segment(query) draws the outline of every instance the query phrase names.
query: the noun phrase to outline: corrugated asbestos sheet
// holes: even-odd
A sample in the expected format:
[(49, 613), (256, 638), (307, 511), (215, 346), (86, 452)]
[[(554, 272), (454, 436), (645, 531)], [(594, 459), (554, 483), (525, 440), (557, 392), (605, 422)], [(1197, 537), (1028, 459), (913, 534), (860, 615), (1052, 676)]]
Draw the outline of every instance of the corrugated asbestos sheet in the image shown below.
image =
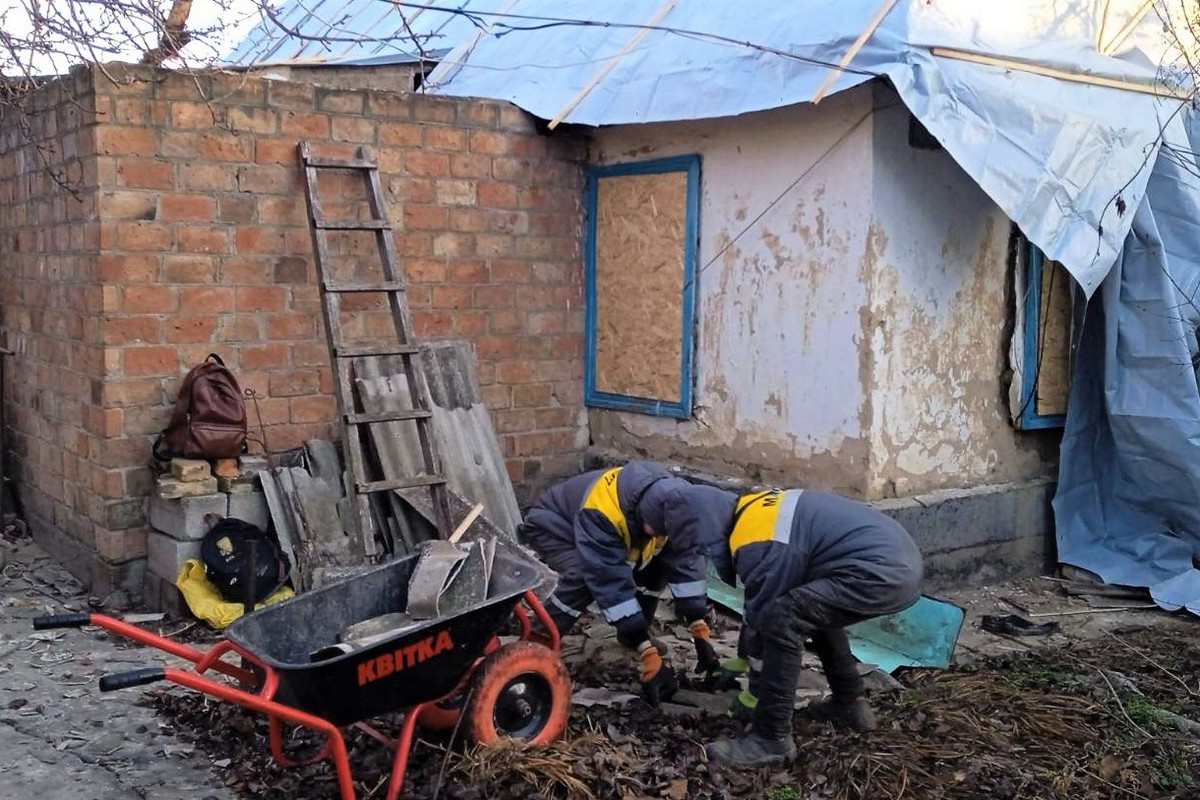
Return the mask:
[(263, 19), (223, 60), (231, 66), (269, 65), (273, 64), (346, 66), (414, 63), (439, 58), (477, 31), (483, 18), (471, 16), (471, 12), (494, 12), (509, 4), (510, 0), (408, 0), (404, 3), (385, 0), (286, 0), (272, 15)]

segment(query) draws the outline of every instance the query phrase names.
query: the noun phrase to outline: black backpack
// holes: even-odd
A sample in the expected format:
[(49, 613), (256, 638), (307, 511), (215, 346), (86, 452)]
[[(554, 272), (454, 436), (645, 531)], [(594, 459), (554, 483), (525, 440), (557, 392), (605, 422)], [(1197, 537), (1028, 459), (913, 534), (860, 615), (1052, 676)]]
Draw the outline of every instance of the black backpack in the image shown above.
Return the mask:
[(275, 538), (251, 523), (235, 518), (224, 518), (215, 524), (201, 540), (200, 554), (208, 579), (218, 590), (224, 599), (233, 602), (243, 602), (247, 599), (242, 577), (249, 565), (252, 545), (254, 552), (254, 602), (261, 602), (287, 580), (291, 569), (290, 561), (280, 548)]

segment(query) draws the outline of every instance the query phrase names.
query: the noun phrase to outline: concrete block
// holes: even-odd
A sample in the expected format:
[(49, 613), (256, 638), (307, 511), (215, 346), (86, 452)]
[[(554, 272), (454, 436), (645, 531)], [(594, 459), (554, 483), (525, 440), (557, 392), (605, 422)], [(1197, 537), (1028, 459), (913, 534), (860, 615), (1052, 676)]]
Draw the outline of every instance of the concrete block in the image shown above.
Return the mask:
[(152, 494), (149, 503), (149, 523), (154, 530), (181, 541), (196, 541), (202, 538), (209, 528), (204, 519), (207, 514), (214, 514), (224, 518), (229, 512), (229, 495), (217, 493), (194, 497), (185, 497), (169, 499)]
[(265, 531), (270, 523), (270, 516), (265, 495), (261, 490), (248, 493), (229, 494), (228, 499), (228, 517), (242, 520), (250, 523)]
[(147, 554), (148, 572), (173, 582), (178, 575), (180, 567), (189, 559), (200, 557), (200, 541), (181, 541), (165, 534), (152, 531), (148, 534), (147, 545)]
[(174, 580), (168, 580), (151, 572), (147, 572), (143, 592), (144, 602), (147, 607), (155, 611), (164, 612), (173, 617), (191, 616), (191, 612), (178, 588), (174, 584)]
[(238, 460), (241, 474), (253, 474), (268, 469), (269, 465), (267, 456), (259, 454), (243, 455)]
[(258, 491), (259, 483), (257, 475), (252, 474), (235, 477), (217, 477), (218, 491), (228, 494), (240, 494), (251, 493)]
[(156, 483), (156, 494), (166, 499), (170, 499), (208, 495), (217, 493), (218, 489), (217, 478), (210, 476), (201, 480), (188, 482), (179, 481), (173, 478), (159, 478)]
[(176, 458), (171, 460), (171, 472), (174, 479), (187, 483), (201, 481), (212, 476), (210, 465), (207, 461), (195, 459)]

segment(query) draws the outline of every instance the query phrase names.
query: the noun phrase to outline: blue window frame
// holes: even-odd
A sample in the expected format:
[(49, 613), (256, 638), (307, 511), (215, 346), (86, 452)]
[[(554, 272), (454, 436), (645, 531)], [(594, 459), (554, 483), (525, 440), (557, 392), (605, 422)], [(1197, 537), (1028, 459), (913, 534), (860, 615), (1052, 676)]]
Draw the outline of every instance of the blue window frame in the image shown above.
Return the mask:
[[(1023, 322), (1021, 348), (1022, 377), (1020, 385), (1018, 427), (1027, 430), (1061, 427), (1065, 424), (1065, 413), (1039, 413), (1038, 384), (1048, 357), (1047, 323), (1042, 306), (1045, 293), (1072, 292), (1072, 283), (1062, 266), (1047, 261), (1041, 250), (1024, 239), (1025, 267), (1022, 283), (1023, 299), (1020, 310)], [(1071, 341), (1069, 318), (1066, 322), (1067, 345)], [(1048, 263), (1055, 267), (1048, 272), (1045, 268)]]
[[(700, 155), (687, 155), (676, 157), (592, 167), (587, 172), (585, 206), (587, 217), (585, 248), (585, 348), (584, 399), (586, 405), (685, 419), (692, 415), (694, 308), (699, 208)], [(679, 390), (670, 397), (649, 397), (630, 392), (615, 391), (612, 387), (599, 388), (597, 378), (599, 314), (613, 311), (598, 308), (598, 284), (597, 255), (600, 185), (605, 179), (682, 172), (685, 177), (682, 241), (682, 270), (679, 342)], [(652, 322), (631, 317), (620, 321), (621, 325), (635, 326)], [(635, 370), (643, 365), (631, 365)]]

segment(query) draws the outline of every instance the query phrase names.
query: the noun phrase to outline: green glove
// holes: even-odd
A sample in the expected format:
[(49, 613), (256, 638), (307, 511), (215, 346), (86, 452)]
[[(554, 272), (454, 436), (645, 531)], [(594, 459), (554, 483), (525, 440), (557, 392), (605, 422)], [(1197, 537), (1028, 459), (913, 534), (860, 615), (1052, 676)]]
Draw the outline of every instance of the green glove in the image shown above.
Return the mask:
[(738, 657), (721, 661), (717, 669), (712, 672), (706, 682), (709, 689), (715, 691), (722, 691), (737, 688), (739, 678), (749, 672), (749, 664), (745, 659)]
[(751, 693), (749, 689), (743, 689), (735, 698), (730, 710), (730, 715), (735, 720), (742, 723), (747, 723), (751, 721), (758, 702), (757, 697)]

